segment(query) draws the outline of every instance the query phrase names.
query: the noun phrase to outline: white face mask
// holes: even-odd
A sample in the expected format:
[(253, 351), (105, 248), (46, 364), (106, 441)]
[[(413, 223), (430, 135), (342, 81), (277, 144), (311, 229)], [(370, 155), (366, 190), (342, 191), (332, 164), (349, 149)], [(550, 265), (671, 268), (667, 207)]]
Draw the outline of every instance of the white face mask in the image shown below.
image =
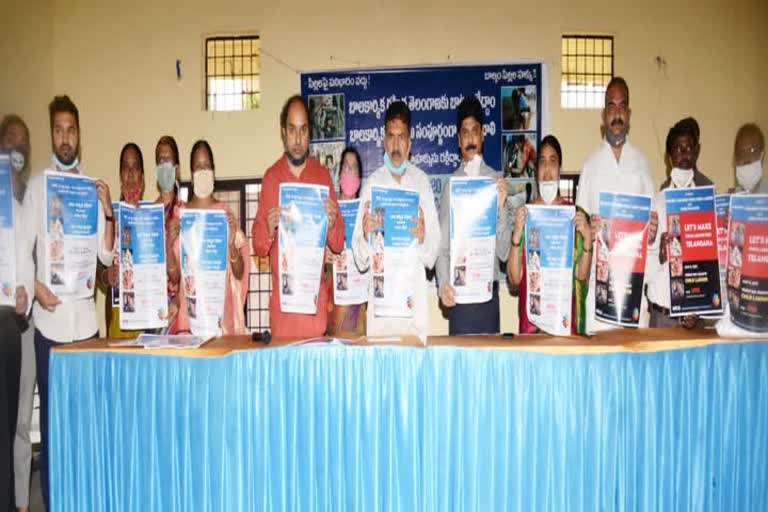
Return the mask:
[(10, 151), (10, 156), (11, 166), (14, 171), (18, 173), (24, 169), (25, 163), (25, 155), (21, 152), (15, 149)]
[(755, 188), (762, 178), (763, 170), (762, 160), (763, 156), (762, 156), (754, 162), (749, 164), (736, 167), (736, 175), (738, 184), (745, 190), (751, 192)]
[(539, 183), (539, 194), (546, 204), (552, 204), (558, 195), (559, 185), (559, 181), (543, 181)]
[(465, 163), (464, 170), (468, 176), (473, 177), (479, 176), (481, 167), (482, 159), (477, 153), (469, 161)]
[(214, 170), (199, 170), (193, 173), (193, 185), (194, 195), (200, 199), (204, 199), (208, 197), (213, 193), (214, 187)]
[(694, 170), (690, 169), (686, 170), (678, 168), (673, 168), (671, 172), (671, 180), (676, 188), (681, 189), (690, 187), (693, 182), (694, 174)]

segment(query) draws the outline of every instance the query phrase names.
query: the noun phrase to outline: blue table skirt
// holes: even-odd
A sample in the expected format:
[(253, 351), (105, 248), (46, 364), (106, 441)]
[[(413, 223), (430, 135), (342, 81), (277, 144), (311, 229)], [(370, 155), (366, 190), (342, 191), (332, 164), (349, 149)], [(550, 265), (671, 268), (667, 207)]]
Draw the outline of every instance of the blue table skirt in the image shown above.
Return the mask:
[(556, 355), (500, 350), (447, 347), (290, 347), (240, 352), (215, 359), (104, 352), (53, 352), (50, 379), (51, 502), (55, 511), (303, 511), (588, 510), (768, 510), (768, 343), (744, 343), (651, 353), (626, 353), (595, 355)]

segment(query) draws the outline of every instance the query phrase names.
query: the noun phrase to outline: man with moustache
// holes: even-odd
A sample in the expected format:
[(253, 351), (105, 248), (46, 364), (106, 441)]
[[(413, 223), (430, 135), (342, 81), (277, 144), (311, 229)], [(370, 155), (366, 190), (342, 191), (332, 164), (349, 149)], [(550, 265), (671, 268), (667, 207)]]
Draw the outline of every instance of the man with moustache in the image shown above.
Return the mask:
[[(605, 135), (604, 140), (600, 146), (586, 161), (581, 172), (576, 200), (576, 204), (591, 215), (592, 240), (596, 240), (596, 229), (600, 225), (599, 210), (599, 195), (601, 191), (608, 192), (641, 194), (653, 197), (654, 188), (647, 161), (643, 154), (628, 141), (628, 134), (632, 110), (629, 103), (629, 87), (622, 77), (614, 77), (607, 86), (602, 119)], [(592, 333), (617, 327), (595, 319), (595, 273), (593, 260), (587, 303), (587, 331)], [(652, 210), (649, 225), (648, 244), (655, 242), (658, 223), (658, 217), (656, 212)]]
[[(489, 302), (477, 304), (455, 304), (455, 290), (451, 283), (449, 272), (450, 266), (450, 186), (446, 183), (440, 201), (439, 217), (442, 236), (436, 267), (440, 298), (443, 304), (449, 311), (449, 335), (484, 334), (499, 333), (500, 327), (498, 281), (494, 282), (492, 297)], [(497, 171), (487, 165), (482, 158), (484, 136), (483, 132), (484, 116), (482, 106), (476, 96), (466, 96), (460, 104), (457, 113), (457, 128), (459, 149), (462, 162), (451, 177), (481, 176), (495, 178), (497, 183), (498, 195), (496, 246), (496, 255), (499, 260), (506, 260), (510, 247), (512, 226), (507, 224), (507, 210), (504, 206), (507, 197), (508, 189), (506, 182)]]
[(309, 338), (321, 336), (325, 333), (327, 325), (327, 290), (321, 283), (322, 268), (318, 268), (318, 292), (317, 309), (314, 315), (281, 312), (279, 294), (278, 228), (280, 216), (279, 199), (279, 187), (281, 183), (301, 183), (327, 186), (330, 194), (324, 203), (328, 220), (327, 247), (334, 253), (339, 253), (344, 247), (344, 226), (330, 174), (315, 158), (309, 156), (310, 124), (307, 104), (301, 96), (295, 94), (285, 102), (280, 115), (281, 136), (285, 152), (264, 174), (257, 213), (252, 226), (253, 249), (259, 257), (269, 256), (273, 290), (270, 299), (270, 324), (272, 336), (276, 338)]

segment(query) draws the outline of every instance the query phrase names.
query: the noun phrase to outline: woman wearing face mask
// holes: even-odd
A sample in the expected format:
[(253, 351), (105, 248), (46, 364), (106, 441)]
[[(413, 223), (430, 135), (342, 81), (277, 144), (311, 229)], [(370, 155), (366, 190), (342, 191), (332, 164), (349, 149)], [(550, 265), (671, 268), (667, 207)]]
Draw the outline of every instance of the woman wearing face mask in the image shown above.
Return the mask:
[[(585, 306), (591, 261), (592, 241), (590, 226), (585, 212), (577, 207), (574, 222), (576, 233), (574, 239), (574, 258), (572, 311), (573, 315), (572, 332), (576, 334), (584, 334), (586, 330)], [(528, 320), (526, 302), (527, 296), (525, 242), (524, 237), (526, 217), (526, 207), (517, 209), (509, 256), (507, 263), (507, 275), (512, 287), (518, 289), (519, 334), (533, 334), (541, 331)], [(559, 193), (559, 183), (562, 160), (562, 154), (559, 142), (554, 136), (548, 135), (541, 142), (538, 154), (537, 175), (539, 194), (532, 204), (571, 206), (570, 202), (563, 200)]]
[[(366, 330), (366, 321), (367, 307), (366, 303), (356, 305), (342, 306), (334, 304), (333, 262), (341, 255), (333, 255), (326, 249), (325, 283), (328, 291), (329, 300), (328, 305), (328, 320), (327, 335), (348, 338), (356, 338), (365, 334)], [(342, 153), (339, 177), (340, 191), (339, 200), (351, 200), (359, 198), (362, 174), (363, 174), (361, 158), (356, 148), (348, 147)], [(355, 264), (354, 261), (348, 261), (347, 264)]]
[[(174, 282), (178, 285), (181, 274), (179, 263), (180, 244), (179, 235), (179, 224), (180, 212), (186, 208), (195, 209), (222, 210), (227, 213), (229, 228), (229, 236), (227, 246), (227, 268), (225, 280), (225, 295), (224, 312), (221, 325), (223, 335), (247, 334), (244, 313), (244, 307), (248, 289), (250, 262), (250, 247), (242, 230), (238, 225), (234, 216), (227, 205), (216, 200), (213, 196), (215, 177), (215, 169), (212, 151), (208, 143), (201, 139), (192, 146), (190, 166), (192, 174), (193, 197), (186, 205), (180, 205), (169, 229), (168, 243), (173, 247), (168, 253), (168, 273), (179, 278)], [(178, 312), (175, 332), (186, 332), (190, 330), (188, 311), (184, 287), (181, 286), (171, 308), (177, 308)]]
[[(144, 192), (144, 177), (143, 158), (140, 148), (134, 143), (128, 143), (123, 146), (120, 155), (120, 201), (138, 207)], [(120, 329), (120, 316), (119, 305), (115, 305), (119, 292), (119, 261), (116, 257), (111, 267), (105, 268), (101, 267), (98, 273), (100, 284), (106, 295), (106, 321), (108, 337), (121, 338), (134, 338), (142, 331), (125, 331)], [(116, 228), (115, 232), (117, 237), (119, 232)]]
[[(169, 231), (173, 219), (177, 217), (177, 211), (184, 204), (178, 196), (180, 176), (180, 161), (178, 147), (174, 138), (168, 135), (164, 135), (158, 140), (155, 151), (157, 187), (159, 194), (154, 204), (164, 204), (165, 218), (165, 227), (166, 241), (170, 240)], [(178, 292), (179, 275), (177, 267), (175, 274), (171, 273), (172, 268), (167, 266), (168, 273), (167, 286), (167, 292), (169, 304), (169, 325), (168, 332), (176, 332), (175, 325), (177, 309), (174, 299)], [(172, 253), (172, 246), (167, 250), (167, 254)]]

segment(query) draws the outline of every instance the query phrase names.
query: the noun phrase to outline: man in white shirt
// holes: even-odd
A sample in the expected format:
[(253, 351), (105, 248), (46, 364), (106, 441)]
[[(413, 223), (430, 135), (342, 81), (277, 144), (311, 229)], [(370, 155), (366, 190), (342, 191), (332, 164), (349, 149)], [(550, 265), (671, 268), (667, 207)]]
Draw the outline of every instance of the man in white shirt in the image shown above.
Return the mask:
[[(449, 335), (484, 334), (494, 334), (500, 332), (500, 318), (498, 288), (498, 281), (494, 281), (491, 301), (478, 304), (455, 304), (455, 291), (450, 278), (450, 187), (447, 182), (440, 200), (439, 220), (442, 236), (436, 269), (441, 301), (449, 310)], [(483, 132), (484, 116), (482, 107), (477, 97), (469, 96), (463, 99), (457, 110), (457, 127), (459, 148), (462, 163), (450, 177), (481, 176), (495, 178), (497, 182), (498, 200), (496, 242), (496, 256), (498, 260), (506, 261), (510, 246), (512, 225), (508, 225), (505, 205), (508, 189), (506, 182), (497, 171), (486, 165), (483, 159)], [(494, 279), (498, 274), (498, 262), (494, 264)]]
[[(672, 167), (669, 180), (663, 184), (654, 201), (659, 215), (659, 230), (661, 234), (654, 243), (648, 246), (646, 273), (647, 296), (650, 315), (650, 327), (655, 328), (683, 326), (687, 328), (696, 327), (699, 322), (699, 315), (689, 315), (679, 318), (670, 316), (671, 299), (670, 294), (670, 265), (667, 248), (668, 240), (664, 191), (667, 187), (681, 189), (713, 185), (711, 181), (697, 169), (697, 160), (700, 146), (693, 125), (684, 119), (675, 125), (669, 132), (666, 143), (666, 151)], [(676, 271), (682, 272), (682, 261), (676, 260), (675, 265), (679, 267)]]
[(759, 126), (753, 123), (749, 123), (740, 127), (737, 133), (734, 151), (734, 159), (737, 185), (736, 192), (744, 192), (756, 194), (768, 194), (768, 179), (765, 175), (764, 165), (765, 153), (765, 137)]
[(412, 262), (413, 268), (397, 269), (413, 276), (413, 317), (377, 317), (374, 301), (374, 285), (369, 288), (369, 306), (367, 312), (367, 335), (372, 336), (384, 336), (417, 335), (424, 343), (429, 333), (428, 286), (425, 270), (434, 267), (440, 244), (441, 234), (431, 184), (426, 174), (408, 161), (411, 147), (410, 129), (411, 125), (411, 112), (403, 101), (392, 102), (386, 112), (384, 144), (385, 148), (385, 164), (373, 172), (367, 179), (361, 195), (361, 207), (358, 212), (353, 238), (353, 255), (359, 270), (364, 272), (371, 268), (372, 251), (369, 242), (369, 234), (375, 230), (376, 220), (370, 213), (371, 187), (377, 185), (411, 190), (419, 193), (419, 215), (410, 231), (418, 242), (419, 259)]
[[(599, 195), (601, 191), (609, 192), (643, 194), (653, 197), (654, 188), (647, 161), (640, 151), (626, 139), (630, 125), (631, 111), (629, 104), (629, 90), (626, 81), (620, 77), (613, 77), (606, 90), (605, 103), (602, 115), (605, 138), (601, 145), (586, 161), (581, 172), (576, 200), (576, 204), (591, 215), (592, 238), (596, 241), (596, 229), (600, 224), (599, 213)], [(591, 333), (616, 327), (595, 319), (595, 272), (593, 259), (587, 302), (587, 330)], [(652, 210), (649, 226), (648, 243), (655, 241), (658, 224), (658, 215)]]
[[(63, 302), (47, 287), (45, 272), (48, 255), (46, 249), (46, 221), (45, 170), (31, 180), (25, 201), (25, 207), (33, 232), (32, 243), (37, 243), (37, 279), (35, 285), (36, 302), (33, 309), (38, 388), (40, 397), (41, 454), (40, 459), (41, 488), (46, 507), (48, 503), (48, 366), (50, 350), (59, 344), (83, 340), (98, 336), (98, 322), (94, 297)], [(68, 96), (56, 96), (49, 106), (53, 154), (52, 164), (47, 170), (83, 174), (79, 163), (80, 143), (79, 112)], [(113, 260), (114, 233), (112, 204), (108, 185), (103, 180), (96, 180), (95, 185), (99, 200), (97, 219), (97, 256), (103, 265), (109, 267)]]

